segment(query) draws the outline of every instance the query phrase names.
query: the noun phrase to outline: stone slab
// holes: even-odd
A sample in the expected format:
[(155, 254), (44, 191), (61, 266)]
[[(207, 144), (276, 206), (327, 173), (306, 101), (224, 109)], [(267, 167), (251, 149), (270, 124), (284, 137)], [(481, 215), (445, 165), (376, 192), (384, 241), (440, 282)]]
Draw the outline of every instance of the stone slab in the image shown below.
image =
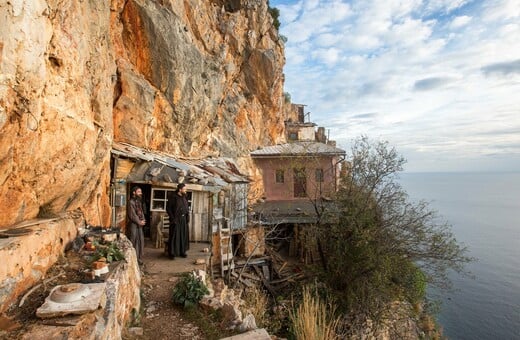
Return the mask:
[(78, 315), (84, 314), (98, 309), (101, 304), (102, 306), (106, 283), (93, 283), (91, 284), (78, 284), (60, 285), (53, 288), (45, 300), (44, 304), (36, 310), (36, 315), (41, 318), (49, 318), (73, 314)]
[(230, 337), (222, 338), (219, 340), (271, 340), (271, 338), (268, 333), (264, 328), (260, 328), (262, 329), (257, 329), (250, 331), (237, 335), (232, 336)]

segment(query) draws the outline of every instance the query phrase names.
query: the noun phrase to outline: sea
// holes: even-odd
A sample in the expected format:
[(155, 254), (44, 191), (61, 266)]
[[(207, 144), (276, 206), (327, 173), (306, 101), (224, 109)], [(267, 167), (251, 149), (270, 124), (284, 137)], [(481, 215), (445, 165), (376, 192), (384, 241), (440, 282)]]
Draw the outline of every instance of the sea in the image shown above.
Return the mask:
[(412, 200), (426, 200), (441, 217), (452, 225), (452, 230), (457, 240), (465, 244), (469, 249), (469, 255), (477, 259), (465, 267), (471, 272), (471, 276), (462, 276), (451, 272), (450, 277), (453, 284), (453, 291), (446, 292), (430, 289), (428, 294), (441, 302), (437, 320), (443, 329), (443, 333), (448, 339), (475, 340), (497, 340), (520, 339), (520, 172), (498, 173), (408, 173), (401, 173), (399, 181)]

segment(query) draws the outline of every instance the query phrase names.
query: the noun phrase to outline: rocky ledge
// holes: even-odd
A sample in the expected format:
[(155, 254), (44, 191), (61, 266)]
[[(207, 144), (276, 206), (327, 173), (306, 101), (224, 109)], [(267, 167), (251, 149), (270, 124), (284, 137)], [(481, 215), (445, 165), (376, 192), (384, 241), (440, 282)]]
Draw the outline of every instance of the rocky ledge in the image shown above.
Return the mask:
[[(15, 272), (17, 268), (27, 269), (9, 280), (1, 280), (12, 284), (8, 287), (4, 284), (2, 288), (10, 297), (3, 302), (4, 313), (0, 317), (0, 337), (23, 339), (63, 338), (72, 339), (120, 339), (124, 330), (131, 322), (133, 316), (137, 315), (140, 308), (140, 293), (141, 275), (135, 254), (130, 242), (124, 235), (120, 235), (110, 243), (115, 243), (125, 259), (110, 263), (110, 272), (99, 276), (88, 275), (92, 270), (86, 270), (85, 263), (90, 264), (96, 253), (84, 251), (82, 234), (86, 231), (72, 219), (64, 218), (33, 225), (30, 233), (5, 240), (0, 250), (10, 254), (6, 258), (27, 259), (27, 263), (19, 262), (10, 266), (8, 260), (4, 275)], [(41, 242), (50, 242), (46, 253), (30, 254), (31, 246), (37, 239)], [(62, 247), (52, 246), (51, 241), (58, 230), (64, 230), (63, 225), (69, 226), (64, 236), (61, 232), (56, 242)], [(38, 269), (42, 271), (35, 278), (23, 273), (34, 273)], [(46, 265), (45, 271), (37, 265), (44, 260)], [(47, 302), (42, 304), (44, 296)], [(27, 285), (30, 280), (33, 285)]]

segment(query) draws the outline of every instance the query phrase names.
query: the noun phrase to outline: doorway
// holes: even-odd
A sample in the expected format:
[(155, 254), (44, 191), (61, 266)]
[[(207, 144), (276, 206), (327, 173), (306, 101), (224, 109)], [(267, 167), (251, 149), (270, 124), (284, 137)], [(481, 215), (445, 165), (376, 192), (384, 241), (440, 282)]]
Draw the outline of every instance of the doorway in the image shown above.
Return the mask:
[(305, 168), (294, 168), (293, 170), (294, 186), (294, 197), (306, 197), (306, 179)]

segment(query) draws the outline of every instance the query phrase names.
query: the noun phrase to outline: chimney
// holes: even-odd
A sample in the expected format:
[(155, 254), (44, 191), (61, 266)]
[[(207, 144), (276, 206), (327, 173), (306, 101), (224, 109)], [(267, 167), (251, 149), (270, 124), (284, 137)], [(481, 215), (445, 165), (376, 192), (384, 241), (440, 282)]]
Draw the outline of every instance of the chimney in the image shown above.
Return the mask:
[(316, 141), (323, 143), (326, 143), (327, 139), (325, 135), (325, 128), (323, 127), (318, 127), (316, 135)]

